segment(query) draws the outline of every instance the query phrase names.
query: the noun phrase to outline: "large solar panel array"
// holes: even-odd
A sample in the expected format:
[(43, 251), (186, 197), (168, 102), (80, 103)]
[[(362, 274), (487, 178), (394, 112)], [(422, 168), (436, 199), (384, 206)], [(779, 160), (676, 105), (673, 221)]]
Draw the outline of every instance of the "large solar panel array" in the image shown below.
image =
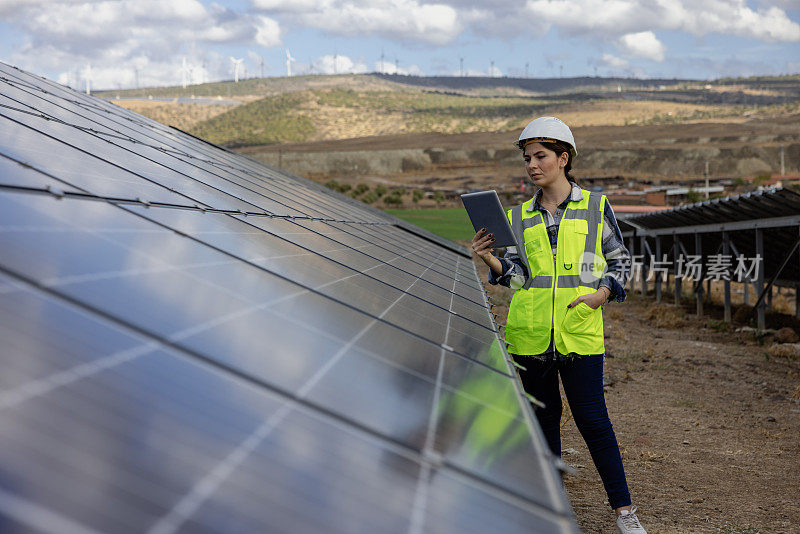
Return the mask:
[(555, 468), (502, 347), (471, 259), (396, 225), (394, 219), (348, 202), (300, 179), (213, 146), (110, 104), (0, 63), (0, 532), (153, 532), (577, 532), (574, 520)]
[[(727, 233), (731, 246), (732, 255), (753, 258), (758, 254), (762, 258), (763, 276), (768, 280), (776, 277), (775, 285), (797, 287), (800, 283), (800, 266), (796, 260), (797, 255), (792, 259), (793, 245), (798, 239), (798, 230), (800, 226), (800, 193), (780, 186), (735, 195), (713, 199), (646, 214), (637, 214), (626, 219), (623, 236), (627, 238), (641, 237), (649, 240), (648, 246), (655, 251), (655, 238), (660, 239), (661, 251), (671, 251), (668, 255), (672, 259), (672, 249), (676, 239), (681, 240), (680, 247), (693, 254), (717, 255), (723, 252), (723, 233)], [(756, 230), (760, 231), (763, 250), (758, 251)], [(697, 248), (696, 235), (701, 235), (701, 249)]]

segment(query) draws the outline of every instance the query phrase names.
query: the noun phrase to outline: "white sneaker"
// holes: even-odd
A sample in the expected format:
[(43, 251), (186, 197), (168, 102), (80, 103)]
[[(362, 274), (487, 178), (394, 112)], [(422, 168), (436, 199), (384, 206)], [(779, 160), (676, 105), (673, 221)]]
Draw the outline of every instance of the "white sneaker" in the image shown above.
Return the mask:
[(619, 516), (617, 516), (617, 526), (620, 534), (646, 534), (646, 532), (639, 521), (635, 513), (638, 508), (634, 506), (629, 510), (623, 510)]

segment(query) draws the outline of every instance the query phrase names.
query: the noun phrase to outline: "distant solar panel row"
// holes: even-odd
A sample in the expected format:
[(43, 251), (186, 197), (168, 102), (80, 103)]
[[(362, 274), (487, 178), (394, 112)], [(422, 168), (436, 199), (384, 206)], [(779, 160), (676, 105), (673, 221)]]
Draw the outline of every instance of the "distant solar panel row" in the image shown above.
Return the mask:
[(100, 532), (577, 532), (565, 494), (501, 346), (472, 262), (449, 248), (398, 228), (391, 217), (357, 206), (304, 181), (220, 149), (125, 110), (0, 64), (0, 477), (0, 531)]

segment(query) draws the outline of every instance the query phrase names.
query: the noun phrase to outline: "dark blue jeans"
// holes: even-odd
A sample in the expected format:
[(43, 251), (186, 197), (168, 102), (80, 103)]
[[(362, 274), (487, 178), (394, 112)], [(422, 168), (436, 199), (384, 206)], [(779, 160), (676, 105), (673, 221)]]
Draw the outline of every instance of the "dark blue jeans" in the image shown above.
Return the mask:
[(566, 358), (557, 353), (555, 358), (515, 357), (528, 370), (519, 370), (525, 391), (532, 395), (545, 404), (545, 408), (535, 407), (535, 413), (552, 452), (560, 457), (561, 451), (560, 424), (562, 412), (562, 406), (558, 383), (559, 374), (576, 424), (587, 445), (595, 465), (601, 477), (612, 509), (630, 505), (631, 501), (617, 441), (608, 414), (603, 393), (603, 355), (578, 356)]

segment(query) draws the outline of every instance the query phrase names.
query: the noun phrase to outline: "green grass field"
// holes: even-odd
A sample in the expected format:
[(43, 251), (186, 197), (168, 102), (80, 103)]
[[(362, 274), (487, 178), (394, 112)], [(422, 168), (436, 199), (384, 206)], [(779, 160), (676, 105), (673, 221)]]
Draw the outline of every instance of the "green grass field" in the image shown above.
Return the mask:
[(470, 241), (475, 233), (464, 208), (449, 208), (447, 209), (385, 209), (387, 213), (412, 223), (447, 239), (455, 241)]

